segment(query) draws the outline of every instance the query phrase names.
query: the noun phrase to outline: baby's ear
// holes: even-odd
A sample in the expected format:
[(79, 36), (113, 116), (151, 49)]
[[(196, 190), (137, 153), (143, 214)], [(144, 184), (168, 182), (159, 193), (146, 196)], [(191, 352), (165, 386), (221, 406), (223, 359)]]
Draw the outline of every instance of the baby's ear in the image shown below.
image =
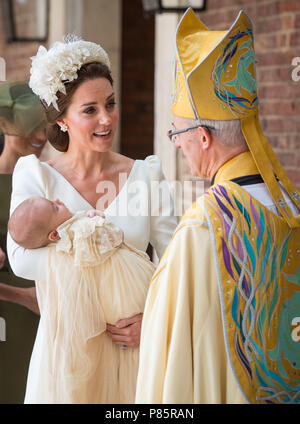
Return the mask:
[(60, 240), (60, 237), (57, 231), (55, 230), (51, 231), (48, 235), (48, 239), (51, 241), (55, 241)]

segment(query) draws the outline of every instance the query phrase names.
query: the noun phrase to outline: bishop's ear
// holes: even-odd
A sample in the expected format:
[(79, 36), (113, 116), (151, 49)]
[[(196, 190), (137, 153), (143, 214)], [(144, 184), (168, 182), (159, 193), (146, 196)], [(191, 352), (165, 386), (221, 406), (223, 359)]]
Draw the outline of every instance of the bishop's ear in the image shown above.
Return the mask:
[(202, 149), (205, 150), (209, 149), (211, 147), (212, 141), (212, 136), (209, 130), (204, 127), (200, 127), (197, 129), (200, 136)]
[(60, 237), (57, 231), (55, 230), (51, 231), (48, 235), (48, 239), (51, 241), (56, 241), (60, 239)]

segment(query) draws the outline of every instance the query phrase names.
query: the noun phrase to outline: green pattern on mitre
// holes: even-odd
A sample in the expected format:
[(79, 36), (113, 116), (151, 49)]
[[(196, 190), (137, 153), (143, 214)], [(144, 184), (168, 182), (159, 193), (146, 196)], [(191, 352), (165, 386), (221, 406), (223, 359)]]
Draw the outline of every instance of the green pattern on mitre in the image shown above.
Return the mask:
[[(224, 83), (225, 86), (234, 87), (237, 92), (241, 95), (241, 88), (248, 91), (252, 96), (256, 94), (257, 88), (256, 82), (255, 59), (255, 55), (251, 44), (253, 40), (249, 40), (240, 46), (240, 50), (247, 49), (241, 56), (238, 63), (237, 68), (237, 74), (236, 78), (230, 81)], [(249, 68), (252, 64), (253, 66), (254, 78), (249, 71)]]
[(0, 134), (4, 134), (20, 136), (28, 136), (40, 130), (45, 127), (45, 117), (42, 105), (39, 99), (32, 91), (26, 82), (0, 82)]

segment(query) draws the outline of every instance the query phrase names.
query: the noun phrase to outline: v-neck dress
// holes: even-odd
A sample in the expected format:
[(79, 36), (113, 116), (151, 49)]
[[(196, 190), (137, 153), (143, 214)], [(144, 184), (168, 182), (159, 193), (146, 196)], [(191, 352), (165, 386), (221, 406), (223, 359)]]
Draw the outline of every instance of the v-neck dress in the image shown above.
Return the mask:
[[(124, 231), (124, 242), (140, 250), (145, 252), (150, 242), (160, 259), (168, 244), (177, 225), (177, 219), (174, 215), (173, 203), (164, 178), (159, 157), (152, 155), (143, 160), (136, 160), (129, 175), (127, 180), (116, 197), (104, 212), (106, 217)], [(33, 154), (19, 159), (15, 167), (13, 178), (10, 215), (21, 202), (33, 196), (41, 196), (50, 200), (61, 199), (72, 213), (94, 209), (87, 200), (56, 170), (45, 162), (40, 162)], [(8, 234), (7, 245), (8, 256), (12, 269), (16, 275), (30, 280), (45, 281), (48, 261), (49, 248), (45, 247), (37, 249), (25, 249), (16, 244)], [(43, 337), (43, 328), (40, 322), (31, 358), (26, 390), (25, 403), (36, 403), (39, 369), (42, 363), (42, 354), (41, 349)], [(164, 187), (163, 195), (159, 195), (157, 187)], [(37, 284), (37, 296), (39, 302), (39, 292)], [(101, 376), (99, 376), (99, 384), (101, 384)], [(114, 372), (111, 378), (115, 378)]]

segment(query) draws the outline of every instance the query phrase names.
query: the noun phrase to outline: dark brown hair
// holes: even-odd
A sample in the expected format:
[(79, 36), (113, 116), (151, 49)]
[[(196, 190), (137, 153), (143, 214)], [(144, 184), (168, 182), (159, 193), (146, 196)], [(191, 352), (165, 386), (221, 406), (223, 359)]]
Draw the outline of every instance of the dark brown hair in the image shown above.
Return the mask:
[(73, 96), (78, 87), (84, 82), (98, 78), (106, 78), (113, 86), (113, 80), (109, 68), (102, 63), (94, 62), (82, 66), (78, 72), (78, 78), (71, 82), (65, 82), (66, 94), (59, 92), (56, 94), (58, 98), (57, 103), (59, 110), (58, 112), (52, 104), (49, 106), (43, 104), (45, 111), (47, 122), (47, 138), (54, 148), (62, 152), (66, 152), (68, 150), (69, 142), (69, 136), (67, 132), (62, 132), (59, 125), (55, 122), (58, 120), (63, 118), (71, 102)]

